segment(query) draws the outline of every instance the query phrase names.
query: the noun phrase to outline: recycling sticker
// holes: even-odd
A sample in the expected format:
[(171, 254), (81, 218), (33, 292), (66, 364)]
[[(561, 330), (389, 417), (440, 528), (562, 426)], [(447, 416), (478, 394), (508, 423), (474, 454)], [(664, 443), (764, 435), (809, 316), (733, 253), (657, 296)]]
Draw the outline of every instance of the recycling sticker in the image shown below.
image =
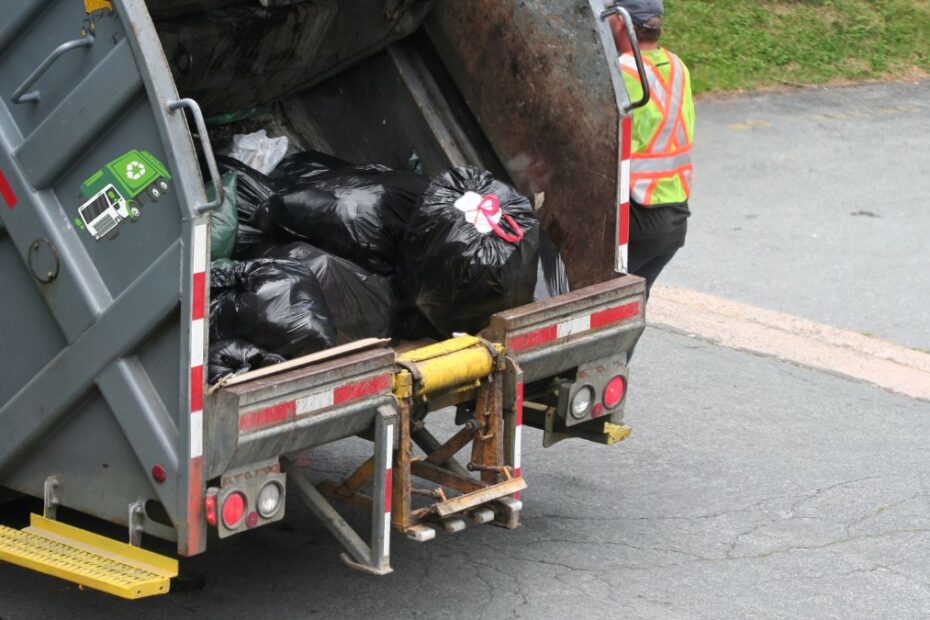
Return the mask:
[(108, 164), (88, 178), (81, 186), (81, 193), (86, 201), (78, 210), (78, 216), (74, 220), (76, 227), (91, 233), (95, 240), (112, 239), (117, 236), (119, 227), (126, 220), (136, 221), (142, 216), (142, 206), (158, 203), (169, 190), (171, 176), (164, 164), (149, 152), (142, 150), (131, 150)]
[(146, 169), (144, 165), (137, 161), (132, 161), (126, 165), (126, 174), (127, 178), (133, 181), (138, 181), (145, 175)]

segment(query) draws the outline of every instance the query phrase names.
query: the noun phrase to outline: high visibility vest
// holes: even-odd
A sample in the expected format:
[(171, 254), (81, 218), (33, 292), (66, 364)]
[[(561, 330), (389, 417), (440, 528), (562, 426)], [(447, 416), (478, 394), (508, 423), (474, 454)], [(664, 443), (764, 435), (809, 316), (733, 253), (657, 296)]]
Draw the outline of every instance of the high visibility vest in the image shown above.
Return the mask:
[[(652, 97), (647, 105), (632, 112), (632, 124), (631, 197), (638, 205), (649, 206), (684, 202), (689, 198), (693, 172), (691, 155), (694, 123), (694, 110), (691, 88), (690, 74), (684, 63), (673, 53), (665, 49), (645, 50), (642, 54)], [(642, 95), (642, 86), (632, 53), (621, 55), (620, 62), (630, 100), (638, 100)]]

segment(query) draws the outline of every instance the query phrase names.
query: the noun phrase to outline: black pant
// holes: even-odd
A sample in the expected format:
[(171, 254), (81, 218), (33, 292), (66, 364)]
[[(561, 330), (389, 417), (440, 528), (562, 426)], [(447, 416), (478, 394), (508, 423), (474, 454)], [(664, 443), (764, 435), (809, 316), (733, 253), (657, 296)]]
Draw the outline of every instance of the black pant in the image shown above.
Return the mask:
[[(629, 256), (628, 260), (628, 264), (629, 273), (643, 277), (646, 281), (646, 295), (647, 301), (652, 287), (661, 272), (664, 268), (671, 260), (678, 250), (676, 249), (669, 253), (659, 256), (651, 257)], [(635, 344), (628, 354), (627, 363), (629, 364), (632, 359), (635, 348)]]
[(629, 272), (644, 278), (646, 281), (646, 291), (647, 299), (653, 285), (663, 269), (671, 260), (678, 250), (676, 249), (669, 253), (662, 255), (653, 257), (629, 256)]

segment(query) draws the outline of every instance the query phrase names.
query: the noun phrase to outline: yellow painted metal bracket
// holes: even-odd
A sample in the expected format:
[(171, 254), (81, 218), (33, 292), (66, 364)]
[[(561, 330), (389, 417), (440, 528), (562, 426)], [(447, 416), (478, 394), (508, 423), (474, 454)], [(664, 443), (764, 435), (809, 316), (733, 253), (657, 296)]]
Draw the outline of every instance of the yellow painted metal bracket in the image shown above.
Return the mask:
[(21, 530), (0, 526), (0, 560), (126, 599), (135, 599), (169, 593), (170, 579), (177, 576), (179, 564), (176, 560), (33, 514), (30, 527)]
[[(578, 438), (609, 446), (614, 445), (630, 437), (632, 433), (632, 428), (624, 424), (617, 424), (604, 419), (601, 428), (595, 429), (583, 426), (577, 426), (566, 429), (558, 421), (556, 407), (545, 408), (543, 447), (547, 448), (565, 439)], [(533, 407), (533, 403), (524, 403), (527, 408)], [(593, 420), (588, 424), (594, 424)]]
[(624, 425), (620, 425), (609, 422), (605, 422), (604, 427), (604, 435), (605, 439), (603, 443), (609, 446), (615, 444), (628, 438), (632, 433), (631, 427)]
[(112, 10), (112, 0), (84, 0), (85, 7), (85, 11), (89, 14), (99, 10)]

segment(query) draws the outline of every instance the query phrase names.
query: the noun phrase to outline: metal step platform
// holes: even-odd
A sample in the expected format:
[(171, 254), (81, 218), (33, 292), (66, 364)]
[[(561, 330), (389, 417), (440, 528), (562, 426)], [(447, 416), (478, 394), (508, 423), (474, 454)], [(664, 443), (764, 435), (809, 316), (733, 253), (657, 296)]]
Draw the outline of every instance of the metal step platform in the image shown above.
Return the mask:
[(176, 560), (33, 514), (30, 526), (22, 530), (0, 526), (0, 560), (126, 599), (136, 599), (169, 593), (170, 579), (177, 576), (179, 564)]

